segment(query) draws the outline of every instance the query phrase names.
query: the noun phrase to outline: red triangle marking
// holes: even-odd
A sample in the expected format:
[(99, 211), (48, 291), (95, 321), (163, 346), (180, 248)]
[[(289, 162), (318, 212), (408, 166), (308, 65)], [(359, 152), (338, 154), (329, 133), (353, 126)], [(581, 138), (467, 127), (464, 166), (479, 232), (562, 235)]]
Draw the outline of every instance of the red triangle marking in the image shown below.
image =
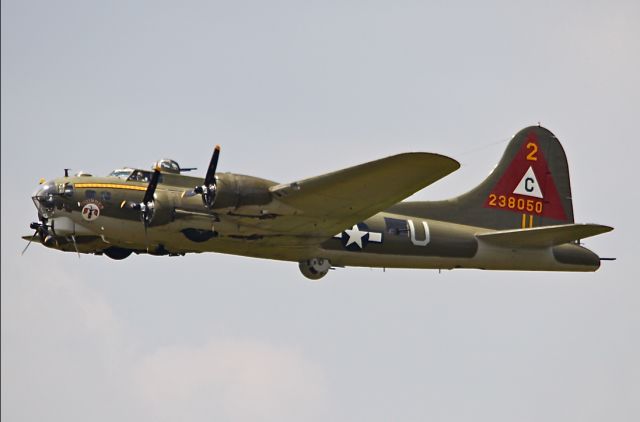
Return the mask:
[[(496, 208), (519, 213), (530, 214), (560, 220), (567, 220), (565, 212), (559, 194), (545, 158), (539, 146), (538, 140), (534, 133), (531, 133), (521, 147), (496, 185), (490, 192), (484, 206), (490, 208)], [(531, 166), (543, 195), (542, 199), (530, 196), (514, 193), (523, 177)]]

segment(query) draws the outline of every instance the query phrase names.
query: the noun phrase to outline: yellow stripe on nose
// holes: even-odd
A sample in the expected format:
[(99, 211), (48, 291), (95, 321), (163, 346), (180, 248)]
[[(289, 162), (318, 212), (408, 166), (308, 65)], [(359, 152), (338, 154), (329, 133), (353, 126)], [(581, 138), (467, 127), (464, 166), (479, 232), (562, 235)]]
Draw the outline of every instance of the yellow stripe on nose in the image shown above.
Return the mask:
[(118, 189), (129, 190), (142, 191), (146, 191), (147, 188), (143, 186), (136, 186), (120, 184), (102, 183), (76, 183), (74, 188), (97, 188)]

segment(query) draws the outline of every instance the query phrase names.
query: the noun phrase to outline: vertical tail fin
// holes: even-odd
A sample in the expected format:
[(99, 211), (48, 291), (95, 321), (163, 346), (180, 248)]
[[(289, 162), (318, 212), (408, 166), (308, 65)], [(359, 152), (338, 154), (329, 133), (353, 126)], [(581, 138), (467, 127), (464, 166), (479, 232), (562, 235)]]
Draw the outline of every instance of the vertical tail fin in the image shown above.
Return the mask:
[(406, 202), (395, 205), (388, 211), (413, 216), (495, 229), (509, 229), (548, 226), (573, 223), (574, 219), (568, 166), (565, 152), (555, 135), (546, 129), (538, 126), (532, 126), (522, 130), (514, 136), (497, 166), (493, 171), (480, 185), (468, 192), (455, 198), (443, 201), (429, 202)]

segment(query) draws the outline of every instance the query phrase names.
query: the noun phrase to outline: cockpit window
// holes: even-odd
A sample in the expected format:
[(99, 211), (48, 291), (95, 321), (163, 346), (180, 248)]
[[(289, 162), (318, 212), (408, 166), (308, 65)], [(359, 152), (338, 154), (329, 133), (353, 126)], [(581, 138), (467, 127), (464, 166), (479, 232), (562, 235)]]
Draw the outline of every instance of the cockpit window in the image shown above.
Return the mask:
[[(133, 169), (126, 169), (117, 169), (108, 174), (108, 177), (117, 177), (125, 180), (139, 182), (148, 183), (151, 178), (152, 172), (148, 171)], [(159, 183), (162, 183), (162, 174), (159, 178)]]
[(108, 174), (108, 177), (117, 177), (125, 180), (129, 178), (129, 177), (133, 171), (134, 170), (128, 169), (117, 169)]
[(132, 181), (145, 182), (149, 182), (150, 178), (150, 172), (138, 170), (135, 170), (130, 176), (128, 180)]
[[(148, 171), (139, 170), (135, 170), (130, 176), (128, 179), (130, 181), (142, 182), (147, 183), (151, 180), (151, 176), (152, 172)], [(160, 175), (159, 179), (159, 183), (162, 183), (162, 175)]]

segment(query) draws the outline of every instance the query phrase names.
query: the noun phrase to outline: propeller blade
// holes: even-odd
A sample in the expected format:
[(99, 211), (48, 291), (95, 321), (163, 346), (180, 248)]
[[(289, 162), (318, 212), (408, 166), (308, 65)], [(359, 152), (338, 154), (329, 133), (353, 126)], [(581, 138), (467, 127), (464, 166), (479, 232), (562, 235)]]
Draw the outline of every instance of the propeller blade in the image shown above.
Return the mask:
[(32, 242), (38, 234), (38, 231), (36, 231), (31, 238), (26, 246), (21, 253), (21, 255), (24, 255), (27, 250)]
[(77, 253), (79, 259), (81, 258), (77, 245), (76, 240), (74, 235), (72, 235), (71, 238), (75, 249)]
[(149, 253), (149, 248), (148, 229), (148, 224), (146, 220), (143, 220), (144, 229), (145, 243), (147, 253)]
[(153, 200), (153, 196), (157, 187), (158, 182), (160, 174), (160, 172), (157, 167), (153, 173), (150, 181), (146, 191), (142, 202), (146, 204), (152, 201)]
[(208, 186), (215, 182), (215, 174), (218, 162), (220, 151), (220, 146), (216, 145), (206, 174), (204, 182), (204, 186)]

